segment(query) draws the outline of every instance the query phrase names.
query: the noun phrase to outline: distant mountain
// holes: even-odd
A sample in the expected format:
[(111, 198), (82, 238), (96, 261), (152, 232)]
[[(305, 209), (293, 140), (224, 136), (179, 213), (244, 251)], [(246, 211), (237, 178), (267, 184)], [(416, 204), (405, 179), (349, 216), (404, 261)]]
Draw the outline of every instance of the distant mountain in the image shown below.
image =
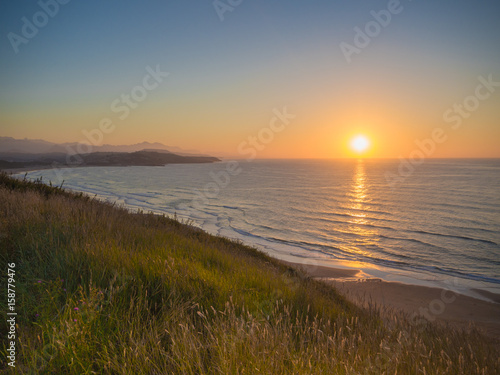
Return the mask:
[(66, 159), (68, 154), (60, 152), (59, 153), (55, 152), (49, 153), (33, 153), (11, 152), (0, 152), (0, 160), (11, 162), (31, 162), (36, 161), (38, 162), (46, 160), (55, 161), (59, 162), (64, 163)]
[(17, 139), (9, 137), (0, 137), (0, 152), (7, 153), (43, 153), (48, 152), (57, 144), (39, 139)]
[(16, 169), (42, 167), (46, 168), (57, 167), (92, 166), (162, 166), (168, 164), (209, 163), (217, 162), (221, 160), (219, 158), (207, 156), (183, 156), (168, 152), (137, 151), (132, 153), (120, 152), (98, 152), (86, 154), (79, 154), (71, 155), (58, 153), (42, 154), (15, 154), (17, 155), (25, 155), (24, 159), (20, 156), (14, 160), (2, 159), (0, 154), (0, 169)]
[[(10, 137), (0, 137), (0, 155), (11, 154), (26, 154), (55, 153), (72, 154), (77, 153), (81, 148), (85, 152), (88, 147), (78, 147), (78, 142), (60, 144), (38, 139), (17, 139)], [(110, 145), (106, 144), (98, 146), (92, 146), (87, 153), (100, 152), (133, 152), (145, 150), (149, 150), (157, 152), (169, 152), (184, 156), (209, 156), (195, 150), (184, 150), (178, 147), (172, 146), (167, 146), (161, 143), (144, 142), (131, 145)]]
[(138, 152), (126, 153), (113, 153), (99, 152), (82, 155), (83, 161), (82, 165), (95, 166), (160, 166), (168, 164), (203, 163), (211, 163), (219, 161), (221, 160), (215, 157), (197, 156), (184, 156), (171, 153), (143, 151), (136, 151)]
[(76, 153), (80, 148), (77, 143), (70, 143), (58, 144), (42, 140), (16, 139), (9, 137), (0, 137), (0, 169), (8, 169), (34, 167), (50, 167), (55, 164), (60, 166), (159, 166), (167, 164), (190, 163), (210, 163), (220, 161), (218, 158), (193, 152), (172, 152), (171, 149), (182, 150), (176, 147), (171, 148), (159, 143), (144, 142), (132, 145), (123, 145), (117, 146), (105, 145), (88, 148), (92, 152), (84, 153)]

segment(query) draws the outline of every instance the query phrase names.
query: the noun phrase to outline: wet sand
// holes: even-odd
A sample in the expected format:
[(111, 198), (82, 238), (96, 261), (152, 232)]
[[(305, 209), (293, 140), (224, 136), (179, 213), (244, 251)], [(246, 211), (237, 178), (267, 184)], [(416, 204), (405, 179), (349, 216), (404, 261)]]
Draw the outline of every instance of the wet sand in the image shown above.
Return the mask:
[(365, 306), (371, 305), (379, 308), (383, 311), (396, 311), (404, 313), (414, 322), (423, 319), (444, 323), (448, 323), (456, 327), (466, 329), (473, 325), (488, 336), (500, 341), (500, 295), (486, 291), (474, 290), (490, 300), (490, 302), (459, 294), (449, 290), (423, 286), (384, 281), (380, 279), (356, 279), (361, 271), (354, 269), (331, 268), (324, 266), (304, 265), (295, 263), (285, 262), (289, 265), (301, 269), (312, 277), (333, 284), (339, 292), (358, 305)]

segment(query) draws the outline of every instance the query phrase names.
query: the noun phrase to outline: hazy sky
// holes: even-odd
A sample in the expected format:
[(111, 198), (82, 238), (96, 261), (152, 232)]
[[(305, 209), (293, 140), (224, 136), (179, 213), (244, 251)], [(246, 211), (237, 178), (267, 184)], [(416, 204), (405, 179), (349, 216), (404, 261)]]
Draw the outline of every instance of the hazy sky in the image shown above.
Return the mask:
[[(372, 143), (368, 157), (408, 157), (417, 148), (416, 141), (436, 136), (435, 147), (428, 154), (433, 157), (500, 157), (500, 29), (500, 5), (499, 1), (431, 0), (396, 1), (312, 0), (304, 1), (264, 0), (183, 0), (173, 1), (89, 0), (55, 1), (2, 0), (0, 15), (0, 135), (21, 138), (39, 138), (55, 142), (84, 141), (83, 130), (96, 135), (102, 120), (108, 121), (107, 133), (101, 132), (103, 143), (124, 144), (148, 141), (219, 154), (241, 155), (253, 148), (258, 157), (309, 157), (328, 158), (354, 156), (347, 146), (350, 138), (364, 133)], [(288, 119), (273, 119), (286, 108)], [(156, 70), (170, 75), (152, 74)]]

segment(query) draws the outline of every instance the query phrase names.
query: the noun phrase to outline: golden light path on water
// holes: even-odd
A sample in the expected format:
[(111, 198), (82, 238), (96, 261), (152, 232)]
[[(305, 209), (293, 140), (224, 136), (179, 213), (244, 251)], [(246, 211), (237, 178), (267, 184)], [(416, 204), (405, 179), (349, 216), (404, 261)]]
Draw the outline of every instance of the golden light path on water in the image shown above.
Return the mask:
[(362, 159), (358, 159), (355, 167), (351, 189), (349, 195), (350, 199), (349, 204), (349, 215), (352, 217), (349, 220), (349, 230), (351, 233), (356, 235), (356, 246), (350, 247), (349, 251), (365, 256), (369, 256), (373, 255), (369, 251), (365, 250), (367, 247), (375, 245), (379, 242), (378, 232), (373, 228), (368, 229), (366, 224), (369, 224), (366, 213), (368, 209), (368, 205), (371, 200), (369, 196), (369, 191), (367, 185), (367, 178), (365, 168), (365, 161)]

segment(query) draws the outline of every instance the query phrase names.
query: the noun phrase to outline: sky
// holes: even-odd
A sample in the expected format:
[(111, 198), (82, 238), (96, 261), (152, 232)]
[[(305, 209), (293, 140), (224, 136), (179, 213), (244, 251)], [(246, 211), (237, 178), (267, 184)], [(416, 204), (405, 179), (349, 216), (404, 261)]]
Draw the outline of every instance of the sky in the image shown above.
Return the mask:
[(176, 1), (88, 0), (0, 0), (0, 136), (40, 139), (56, 142), (89, 142), (93, 144), (129, 144), (148, 141), (226, 156), (268, 158), (337, 158), (358, 156), (349, 146), (352, 137), (364, 135), (371, 145), (362, 156), (386, 158), (437, 157), (500, 157), (500, 5), (498, 1), (432, 0), (319, 0), (299, 1), (269, 0), (180, 0)]

